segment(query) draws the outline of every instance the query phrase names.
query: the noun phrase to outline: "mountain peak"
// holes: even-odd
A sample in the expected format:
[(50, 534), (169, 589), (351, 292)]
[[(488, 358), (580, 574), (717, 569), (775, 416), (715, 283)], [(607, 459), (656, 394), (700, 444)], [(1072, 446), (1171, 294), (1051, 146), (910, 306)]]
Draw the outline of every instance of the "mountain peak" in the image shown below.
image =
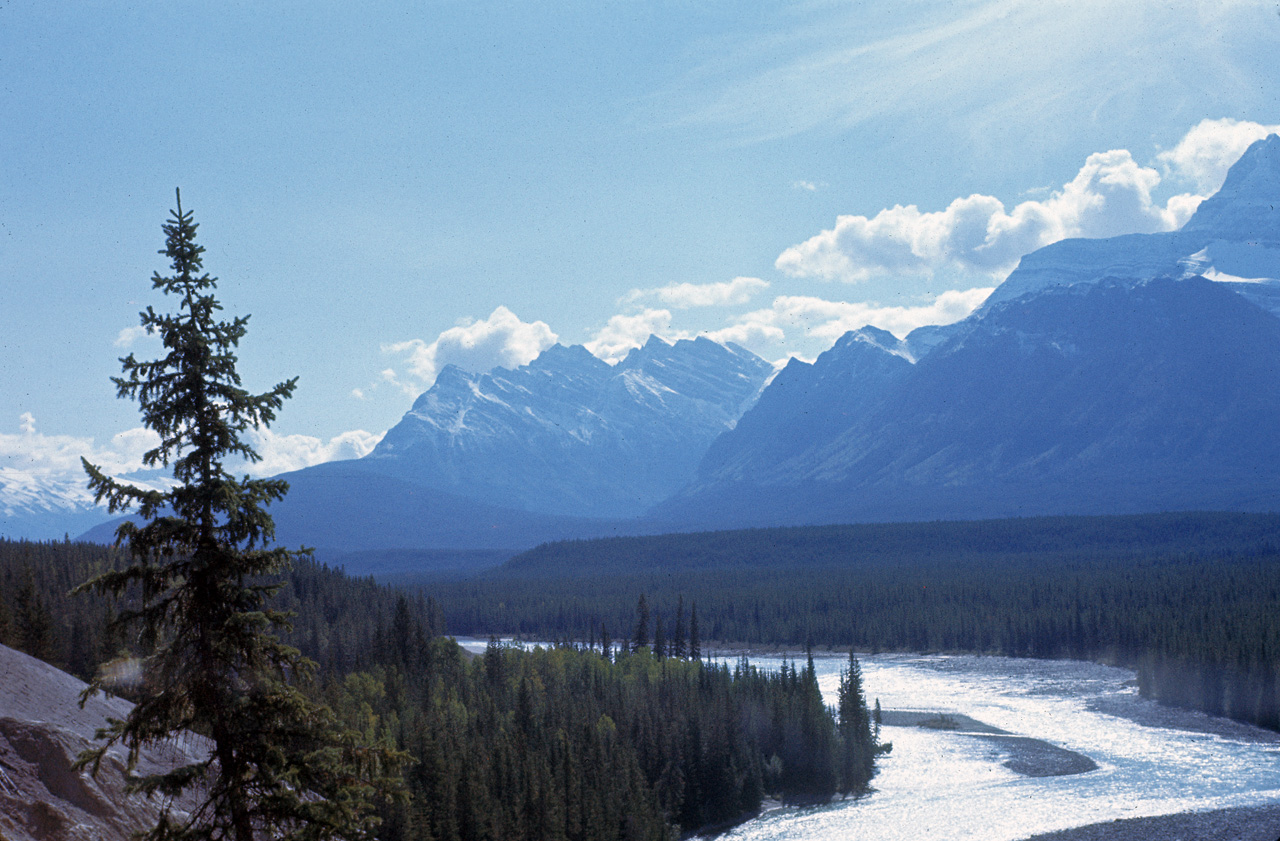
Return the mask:
[(856, 330), (847, 332), (836, 342), (833, 349), (846, 347), (855, 343), (859, 343), (869, 345), (889, 353), (907, 358), (911, 357), (903, 342), (888, 331), (870, 325), (866, 325)]
[(1280, 135), (1272, 134), (1253, 143), (1230, 169), (1221, 189), (1213, 196), (1203, 202), (1183, 228), (1183, 232), (1204, 232), (1229, 241), (1253, 241), (1280, 242)]
[(529, 363), (528, 367), (543, 370), (555, 370), (570, 368), (605, 371), (609, 368), (608, 364), (592, 354), (582, 345), (575, 345), (567, 346), (557, 343), (542, 352), (539, 356)]

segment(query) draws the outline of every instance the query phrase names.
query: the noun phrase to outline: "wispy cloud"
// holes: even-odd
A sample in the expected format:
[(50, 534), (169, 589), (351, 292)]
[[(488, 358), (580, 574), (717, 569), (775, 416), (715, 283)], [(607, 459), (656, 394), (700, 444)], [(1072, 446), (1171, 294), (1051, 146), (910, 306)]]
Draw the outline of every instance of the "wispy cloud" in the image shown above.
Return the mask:
[(994, 289), (986, 287), (943, 292), (931, 301), (916, 305), (881, 305), (874, 302), (854, 302), (836, 301), (810, 296), (778, 296), (771, 307), (742, 315), (737, 320), (737, 327), (775, 341), (787, 330), (829, 344), (846, 332), (870, 325), (886, 330), (900, 337), (921, 326), (949, 324), (968, 316), (989, 296)]
[(1046, 136), (1045, 127), (1073, 123), (1103, 123), (1131, 118), (1136, 109), (1149, 108), (1152, 90), (1213, 91), (1222, 110), (1239, 113), (1260, 97), (1246, 84), (1275, 29), (1274, 10), (1264, 2), (1205, 3), (1194, 0), (1134, 0), (1122, 4), (1057, 0), (1030, 4), (1021, 0), (971, 0), (961, 3), (924, 1), (901, 5), (806, 4), (778, 10), (767, 31), (746, 29), (738, 36), (708, 44), (707, 59), (654, 99), (654, 105), (675, 124), (719, 127), (741, 142), (765, 141), (815, 131), (926, 117), (940, 131), (954, 131), (957, 137), (989, 140), (998, 148), (1007, 137)]
[(675, 309), (740, 305), (749, 302), (756, 293), (769, 287), (769, 283), (759, 278), (749, 277), (737, 277), (732, 280), (705, 284), (677, 283), (657, 288), (632, 290), (619, 302), (625, 305), (632, 305), (645, 300), (657, 300)]

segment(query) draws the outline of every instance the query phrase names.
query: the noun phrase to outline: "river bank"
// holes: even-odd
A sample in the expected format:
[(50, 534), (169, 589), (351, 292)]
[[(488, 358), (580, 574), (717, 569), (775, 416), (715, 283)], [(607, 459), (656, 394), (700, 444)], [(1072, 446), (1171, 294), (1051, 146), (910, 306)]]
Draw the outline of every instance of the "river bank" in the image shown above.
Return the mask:
[(1273, 841), (1280, 836), (1280, 805), (1226, 809), (1207, 812), (1183, 813), (1142, 818), (1123, 819), (1032, 836), (1025, 841)]

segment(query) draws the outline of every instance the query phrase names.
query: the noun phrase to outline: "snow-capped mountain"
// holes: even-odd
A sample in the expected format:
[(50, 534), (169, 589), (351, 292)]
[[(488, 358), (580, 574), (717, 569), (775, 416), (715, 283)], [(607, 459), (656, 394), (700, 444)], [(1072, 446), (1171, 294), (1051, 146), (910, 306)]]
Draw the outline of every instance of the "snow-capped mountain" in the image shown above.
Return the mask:
[[(90, 529), (113, 519), (105, 505), (97, 505), (82, 472), (67, 473), (48, 470), (0, 467), (0, 538), (46, 540), (77, 536)], [(144, 470), (126, 474), (116, 474), (115, 478), (143, 487), (162, 489), (171, 486), (172, 480), (160, 470)]]
[(107, 519), (106, 511), (95, 506), (93, 498), (81, 477), (49, 476), (30, 471), (5, 467), (0, 469), (0, 537), (39, 539), (61, 538), (67, 534), (76, 535)]
[(653, 336), (614, 367), (604, 363), (581, 346), (553, 346), (528, 365), (473, 375), (449, 366), (363, 462), (368, 469), (494, 505), (556, 515), (611, 517), (635, 516), (687, 483), (712, 440), (735, 424), (773, 372), (772, 366), (744, 349), (699, 338), (669, 344)]
[(671, 525), (696, 522), (697, 526), (1003, 516), (1050, 513), (1110, 513), (1187, 509), (1275, 510), (1280, 507), (1280, 324), (1273, 305), (1280, 297), (1280, 136), (1255, 143), (1232, 169), (1220, 193), (1205, 202), (1181, 232), (1059, 242), (1027, 256), (984, 306), (965, 321), (893, 343), (865, 330), (850, 334), (811, 366), (792, 363), (732, 430), (712, 446), (694, 483), (658, 509)]

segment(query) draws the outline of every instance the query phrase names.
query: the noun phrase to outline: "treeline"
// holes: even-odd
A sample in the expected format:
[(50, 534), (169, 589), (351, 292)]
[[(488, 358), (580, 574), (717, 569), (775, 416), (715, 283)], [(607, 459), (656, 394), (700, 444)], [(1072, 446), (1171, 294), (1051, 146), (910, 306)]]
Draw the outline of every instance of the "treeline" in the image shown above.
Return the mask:
[[(102, 572), (122, 567), (124, 559), (119, 549), (91, 543), (13, 541), (0, 538), (0, 643), (21, 650), (87, 681), (98, 665), (131, 648), (111, 625), (119, 606), (93, 595), (73, 595), (71, 590)], [(275, 607), (294, 612), (293, 629), (284, 639), (318, 662), (324, 671), (341, 674), (373, 663), (373, 654), (389, 644), (379, 636), (386, 633), (396, 612), (399, 594), (368, 579), (354, 579), (318, 563), (302, 560), (284, 575), (284, 586), (275, 599)], [(430, 636), (444, 633), (444, 615), (433, 599), (419, 596), (405, 602), (411, 616)]]
[(731, 823), (758, 810), (766, 794), (793, 800), (827, 800), (834, 794), (863, 791), (870, 779), (877, 747), (855, 659), (844, 678), (838, 715), (824, 705), (811, 662), (765, 673), (742, 661), (733, 669), (695, 660), (656, 657), (648, 647), (610, 657), (602, 650), (562, 646), (525, 652), (491, 643), (482, 656), (467, 660), (453, 643), (410, 632), (408, 643), (370, 671), (351, 675), (329, 690), (335, 707), (369, 735), (397, 743), (416, 760), (406, 772), (409, 802), (386, 807), (381, 837), (393, 841), (425, 839), (480, 841), (484, 839), (666, 839), (694, 829)]
[(854, 645), (858, 650), (971, 652), (1024, 657), (1093, 659), (1137, 669), (1142, 694), (1280, 730), (1280, 518), (1269, 515), (1187, 514), (1108, 518), (1043, 518), (1035, 520), (778, 529), (546, 544), (493, 573), (464, 582), (432, 584), (428, 589), (443, 604), (450, 629), (462, 634), (515, 634), (532, 638), (587, 639), (593, 628), (625, 633), (635, 624), (635, 593), (644, 592), (653, 611), (674, 618), (679, 600), (697, 604), (703, 640), (789, 647)]

